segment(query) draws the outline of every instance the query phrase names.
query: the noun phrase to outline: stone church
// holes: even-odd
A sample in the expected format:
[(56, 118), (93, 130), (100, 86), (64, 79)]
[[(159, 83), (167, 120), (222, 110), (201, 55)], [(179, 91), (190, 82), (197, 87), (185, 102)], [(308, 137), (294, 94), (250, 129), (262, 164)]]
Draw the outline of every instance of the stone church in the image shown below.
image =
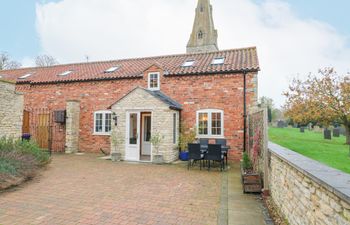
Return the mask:
[[(250, 107), (257, 103), (257, 77), (259, 69), (257, 50), (253, 47), (219, 50), (217, 41), (218, 33), (214, 26), (213, 9), (209, 0), (199, 0), (195, 13), (194, 26), (187, 45), (187, 53), (152, 57), (135, 58), (96, 62), (70, 64), (36, 68), (28, 68), (0, 71), (0, 76), (4, 79), (16, 82), (16, 90), (24, 94), (24, 106), (23, 133), (28, 134), (42, 146), (57, 152), (97, 152), (120, 153), (123, 160), (152, 162), (155, 154), (161, 154), (166, 162), (172, 162), (178, 158), (179, 150), (178, 145), (180, 133), (187, 129), (195, 130), (197, 138), (206, 138), (212, 141), (216, 139), (226, 139), (231, 148), (229, 155), (231, 159), (239, 159), (244, 148), (245, 116)], [(163, 137), (158, 149), (150, 143), (151, 136), (159, 135)]]

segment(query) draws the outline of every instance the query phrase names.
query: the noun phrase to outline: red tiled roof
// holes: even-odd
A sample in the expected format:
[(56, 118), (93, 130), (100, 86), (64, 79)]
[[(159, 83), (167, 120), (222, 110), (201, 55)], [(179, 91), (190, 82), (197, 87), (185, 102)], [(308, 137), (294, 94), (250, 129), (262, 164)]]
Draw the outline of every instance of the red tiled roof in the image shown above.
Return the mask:
[[(236, 49), (205, 53), (187, 54), (140, 58), (127, 59), (111, 61), (84, 63), (60, 65), (48, 67), (27, 68), (12, 70), (6, 70), (0, 71), (0, 76), (4, 79), (15, 81), (18, 83), (47, 83), (70, 82), (116, 79), (131, 78), (137, 78), (143, 76), (143, 72), (153, 65), (157, 65), (165, 71), (165, 76), (178, 75), (194, 75), (199, 74), (239, 72), (244, 70), (251, 71), (259, 71), (259, 65), (257, 51), (254, 46), (249, 48)], [(211, 65), (212, 60), (217, 57), (224, 57), (225, 61), (223, 65)], [(193, 66), (189, 67), (182, 67), (183, 63), (188, 60), (195, 60)], [(119, 69), (112, 73), (103, 72), (113, 66), (119, 66)], [(62, 73), (69, 70), (74, 71), (66, 76), (58, 76)], [(33, 74), (24, 80), (18, 78), (29, 73)]]

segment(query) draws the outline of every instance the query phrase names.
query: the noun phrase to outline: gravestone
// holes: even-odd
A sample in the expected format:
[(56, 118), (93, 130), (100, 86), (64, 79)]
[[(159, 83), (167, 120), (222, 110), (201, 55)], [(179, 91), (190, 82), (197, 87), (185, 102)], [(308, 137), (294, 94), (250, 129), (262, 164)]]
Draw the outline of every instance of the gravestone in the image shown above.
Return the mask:
[(286, 126), (284, 121), (280, 120), (277, 122), (277, 127), (280, 128), (284, 128)]
[(344, 136), (346, 135), (346, 131), (344, 127), (341, 127), (340, 130), (340, 134)]
[(333, 131), (333, 137), (340, 137), (340, 128), (334, 128)]
[(300, 131), (301, 133), (305, 133), (305, 127), (300, 127)]
[(324, 139), (331, 140), (332, 139), (331, 134), (331, 130), (325, 129), (324, 130)]
[(319, 126), (314, 126), (313, 131), (318, 133), (322, 133), (322, 128)]

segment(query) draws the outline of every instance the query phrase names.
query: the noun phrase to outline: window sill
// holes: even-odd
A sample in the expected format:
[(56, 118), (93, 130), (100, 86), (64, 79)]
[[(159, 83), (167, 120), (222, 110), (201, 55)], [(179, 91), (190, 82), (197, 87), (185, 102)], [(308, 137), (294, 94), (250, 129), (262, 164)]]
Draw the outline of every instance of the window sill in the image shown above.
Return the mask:
[(96, 136), (109, 136), (112, 134), (110, 133), (94, 133), (91, 135)]
[(221, 136), (211, 135), (197, 135), (196, 137), (198, 140), (198, 138), (213, 139), (225, 139), (225, 136), (219, 135)]
[(160, 91), (160, 88), (148, 88), (148, 90), (153, 91)]

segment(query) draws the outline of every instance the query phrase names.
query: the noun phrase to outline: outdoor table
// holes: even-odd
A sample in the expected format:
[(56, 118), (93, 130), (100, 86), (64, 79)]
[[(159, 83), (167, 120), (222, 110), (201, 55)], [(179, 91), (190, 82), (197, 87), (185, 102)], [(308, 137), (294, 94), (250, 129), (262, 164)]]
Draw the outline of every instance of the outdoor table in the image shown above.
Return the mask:
[[(221, 149), (222, 155), (223, 153), (226, 158), (225, 163), (226, 163), (226, 167), (228, 163), (228, 157), (227, 155), (229, 150), (231, 149), (230, 146), (221, 146)], [(201, 151), (204, 155), (208, 150), (208, 145), (201, 145), (200, 147), (201, 149)]]

